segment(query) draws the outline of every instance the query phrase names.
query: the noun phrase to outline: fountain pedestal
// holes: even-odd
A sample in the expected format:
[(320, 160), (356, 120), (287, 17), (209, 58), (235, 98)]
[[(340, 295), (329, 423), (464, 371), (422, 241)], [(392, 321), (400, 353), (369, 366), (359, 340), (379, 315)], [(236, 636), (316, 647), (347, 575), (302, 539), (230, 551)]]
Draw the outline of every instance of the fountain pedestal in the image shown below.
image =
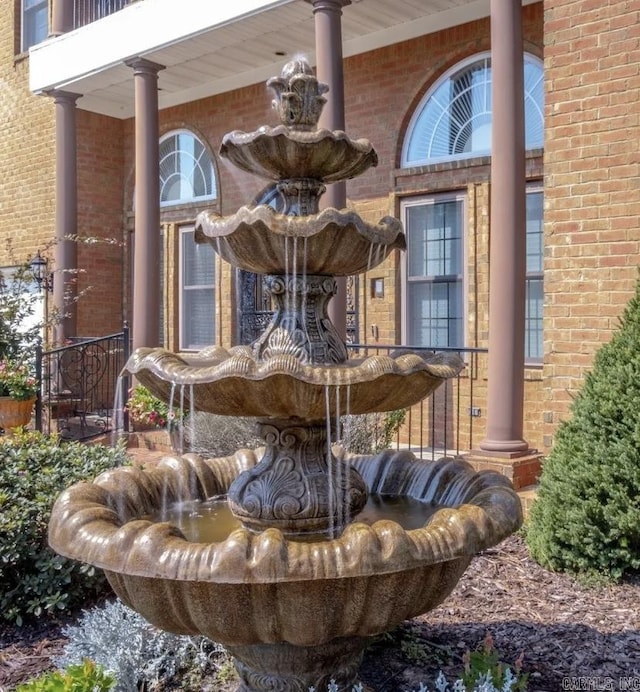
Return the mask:
[(241, 682), (238, 692), (308, 692), (310, 688), (323, 692), (328, 689), (329, 684), (333, 679), (340, 692), (350, 692), (358, 682), (358, 670), (368, 638), (350, 637), (335, 639), (325, 644), (314, 646), (295, 646), (287, 643), (265, 644), (246, 646), (230, 647), (229, 651), (234, 658), (234, 663)]
[(348, 464), (338, 460), (331, 452), (326, 422), (314, 423), (291, 420), (264, 422), (260, 423), (260, 432), (266, 444), (266, 451), (261, 461), (254, 468), (239, 475), (229, 488), (229, 502), (232, 512), (248, 528), (261, 531), (271, 527), (277, 528), (285, 535), (309, 535), (336, 536), (363, 508), (367, 499), (367, 488), (360, 474)]
[(328, 303), (336, 291), (336, 281), (333, 277), (300, 274), (302, 267), (291, 267), (292, 275), (267, 276), (265, 281), (267, 289), (274, 300), (275, 310), (272, 320), (263, 333), (253, 344), (254, 353), (257, 360), (264, 360), (283, 355), (293, 355), (300, 363), (328, 363), (337, 364), (344, 363), (348, 357), (345, 345), (328, 316)]

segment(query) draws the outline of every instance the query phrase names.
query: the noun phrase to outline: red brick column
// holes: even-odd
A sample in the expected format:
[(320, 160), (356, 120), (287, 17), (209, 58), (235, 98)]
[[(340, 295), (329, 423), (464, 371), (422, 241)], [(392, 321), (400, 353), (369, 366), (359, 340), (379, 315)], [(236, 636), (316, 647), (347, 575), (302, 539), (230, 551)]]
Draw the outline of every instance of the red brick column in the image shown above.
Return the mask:
[(78, 233), (77, 220), (78, 211), (77, 188), (77, 147), (76, 102), (81, 95), (62, 91), (53, 91), (48, 94), (53, 97), (55, 106), (56, 150), (55, 205), (55, 241), (54, 258), (55, 270), (53, 286), (53, 304), (59, 320), (54, 327), (54, 343), (58, 346), (63, 345), (68, 337), (77, 336), (77, 273), (78, 266), (76, 237)]
[[(351, 0), (310, 0), (313, 6), (316, 40), (316, 75), (319, 81), (327, 84), (329, 88), (326, 104), (319, 122), (319, 126), (331, 130), (345, 130), (345, 120), (342, 36), (341, 25), (342, 7), (351, 4)], [(340, 337), (346, 341), (346, 303), (347, 297), (346, 278), (340, 276), (337, 280), (338, 291), (329, 304), (329, 315)], [(322, 201), (322, 206), (343, 209), (346, 205), (346, 182), (329, 185)]]
[(135, 99), (135, 217), (132, 344), (134, 349), (143, 346), (159, 346), (160, 312), (161, 307), (159, 262), (160, 252), (159, 146), (158, 97), (158, 72), (164, 67), (141, 58), (137, 58), (126, 63), (134, 69)]
[(487, 436), (479, 445), (484, 452), (525, 452), (529, 446), (523, 438), (524, 367), (526, 247), (524, 111), (522, 13), (520, 4), (509, 0), (491, 0), (492, 97), (493, 106), (492, 125), (490, 270)]

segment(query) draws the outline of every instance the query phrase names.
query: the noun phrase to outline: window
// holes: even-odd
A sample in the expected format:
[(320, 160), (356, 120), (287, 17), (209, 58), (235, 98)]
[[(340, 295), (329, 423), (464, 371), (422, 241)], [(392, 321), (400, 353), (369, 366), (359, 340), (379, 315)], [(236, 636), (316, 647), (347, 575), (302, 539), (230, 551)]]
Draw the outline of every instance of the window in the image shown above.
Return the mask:
[[(402, 167), (417, 166), (439, 161), (459, 159), (490, 154), (492, 113), (491, 88), (492, 84), (490, 53), (485, 53), (457, 64), (435, 83), (415, 110), (407, 131), (402, 154)], [(543, 147), (543, 67), (541, 61), (526, 53), (524, 59), (525, 119), (525, 144), (527, 149)]]
[(216, 176), (212, 157), (201, 141), (191, 133), (185, 130), (168, 133), (161, 139), (159, 148), (160, 166), (160, 194), (161, 206), (166, 206), (187, 203), (192, 201), (213, 199), (217, 198)]
[(526, 322), (525, 341), (525, 358), (528, 363), (541, 363), (543, 358), (543, 193), (539, 190), (532, 190), (527, 192), (526, 199), (526, 305), (525, 318)]
[(464, 309), (463, 290), (463, 275), (464, 201), (462, 197), (440, 197), (414, 202), (406, 202), (403, 206), (407, 240), (405, 314), (405, 341), (411, 345), (433, 347), (462, 347), (464, 343), (463, 322)]
[(21, 0), (22, 5), (21, 9), (22, 25), (21, 51), (26, 52), (30, 47), (39, 43), (47, 38), (48, 34), (48, 0)]
[(180, 346), (180, 350), (197, 350), (214, 343), (215, 331), (215, 260), (213, 248), (208, 244), (197, 244), (194, 239), (194, 226), (180, 228)]

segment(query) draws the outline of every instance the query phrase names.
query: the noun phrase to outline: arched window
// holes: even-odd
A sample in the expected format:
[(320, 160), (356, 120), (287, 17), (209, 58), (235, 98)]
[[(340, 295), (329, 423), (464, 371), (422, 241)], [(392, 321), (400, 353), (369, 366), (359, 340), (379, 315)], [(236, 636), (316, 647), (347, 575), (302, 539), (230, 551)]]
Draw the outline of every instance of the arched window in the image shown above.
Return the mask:
[[(406, 167), (417, 166), (447, 160), (454, 160), (491, 154), (492, 103), (491, 98), (492, 75), (490, 53), (484, 53), (457, 64), (440, 78), (426, 94), (414, 112), (408, 128), (403, 148), (401, 166)], [(540, 60), (529, 54), (524, 55), (524, 75), (525, 145), (527, 149), (541, 148), (543, 144), (543, 66)]]
[(214, 164), (212, 158), (204, 144), (192, 133), (186, 130), (180, 130), (171, 132), (162, 137), (159, 144), (160, 192), (161, 206), (180, 204), (200, 200), (216, 199), (217, 195), (217, 188)]

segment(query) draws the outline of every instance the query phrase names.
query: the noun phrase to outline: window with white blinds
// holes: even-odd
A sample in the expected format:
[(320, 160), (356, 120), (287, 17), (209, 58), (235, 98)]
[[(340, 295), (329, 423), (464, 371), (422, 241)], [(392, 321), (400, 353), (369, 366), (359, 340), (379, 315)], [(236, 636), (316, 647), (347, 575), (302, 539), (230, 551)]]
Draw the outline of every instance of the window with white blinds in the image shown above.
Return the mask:
[(197, 244), (194, 239), (194, 226), (187, 226), (179, 229), (180, 237), (180, 303), (179, 318), (180, 350), (198, 350), (215, 342), (215, 258), (213, 248), (208, 244)]

